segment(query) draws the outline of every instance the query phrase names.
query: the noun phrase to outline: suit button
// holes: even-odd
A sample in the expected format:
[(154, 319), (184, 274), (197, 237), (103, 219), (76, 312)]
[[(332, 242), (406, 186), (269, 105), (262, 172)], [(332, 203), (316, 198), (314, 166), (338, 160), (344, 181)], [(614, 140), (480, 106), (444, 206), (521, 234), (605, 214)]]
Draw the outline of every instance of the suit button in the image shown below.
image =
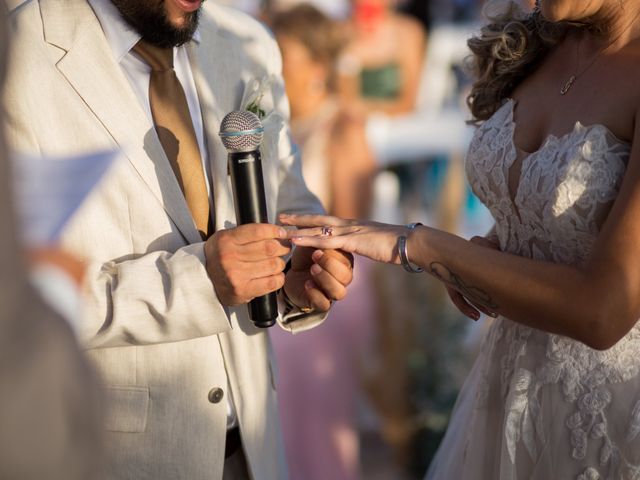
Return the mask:
[(215, 404), (220, 403), (224, 396), (224, 391), (220, 388), (215, 388), (211, 389), (208, 395), (208, 399), (210, 403)]

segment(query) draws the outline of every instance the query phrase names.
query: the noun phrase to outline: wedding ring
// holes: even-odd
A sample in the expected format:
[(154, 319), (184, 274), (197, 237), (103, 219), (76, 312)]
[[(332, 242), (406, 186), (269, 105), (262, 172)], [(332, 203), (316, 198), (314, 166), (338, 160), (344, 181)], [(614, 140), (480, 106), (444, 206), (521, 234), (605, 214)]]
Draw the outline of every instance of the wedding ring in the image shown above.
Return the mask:
[(324, 236), (332, 236), (333, 234), (333, 228), (328, 226), (324, 226), (323, 228), (322, 226), (321, 235)]

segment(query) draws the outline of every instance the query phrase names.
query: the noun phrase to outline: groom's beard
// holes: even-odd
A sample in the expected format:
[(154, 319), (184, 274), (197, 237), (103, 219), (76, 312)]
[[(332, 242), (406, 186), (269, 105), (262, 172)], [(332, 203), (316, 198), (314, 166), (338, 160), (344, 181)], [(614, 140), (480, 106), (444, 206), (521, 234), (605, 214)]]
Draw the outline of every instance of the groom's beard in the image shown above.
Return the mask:
[(199, 24), (200, 9), (184, 15), (184, 24), (180, 27), (175, 27), (168, 18), (164, 6), (164, 0), (111, 0), (127, 23), (142, 35), (143, 39), (156, 46), (163, 48), (169, 48), (179, 46), (191, 40)]

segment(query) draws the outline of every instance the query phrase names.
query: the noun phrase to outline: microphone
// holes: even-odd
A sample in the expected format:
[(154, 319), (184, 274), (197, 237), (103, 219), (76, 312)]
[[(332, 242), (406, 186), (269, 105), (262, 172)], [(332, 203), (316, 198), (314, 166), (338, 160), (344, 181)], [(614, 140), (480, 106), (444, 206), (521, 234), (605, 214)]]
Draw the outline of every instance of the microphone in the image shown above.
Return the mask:
[[(219, 134), (228, 153), (228, 169), (232, 184), (236, 216), (238, 225), (253, 223), (268, 223), (261, 157), (259, 147), (263, 139), (264, 129), (259, 118), (250, 111), (233, 111), (226, 115), (222, 121)], [(274, 326), (278, 313), (276, 292), (254, 298), (249, 304), (249, 315), (256, 328), (266, 328)]]

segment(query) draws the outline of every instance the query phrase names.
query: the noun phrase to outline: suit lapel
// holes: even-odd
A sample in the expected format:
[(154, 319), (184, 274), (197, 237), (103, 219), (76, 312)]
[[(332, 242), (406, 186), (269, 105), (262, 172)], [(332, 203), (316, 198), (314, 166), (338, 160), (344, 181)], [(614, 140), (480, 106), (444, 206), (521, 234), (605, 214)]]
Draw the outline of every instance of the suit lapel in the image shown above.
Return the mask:
[(41, 2), (42, 15), (46, 41), (66, 51), (57, 67), (123, 151), (146, 185), (155, 196), (188, 242), (193, 243), (201, 241), (184, 197), (151, 122), (141, 107), (126, 77), (115, 60), (98, 21), (86, 0), (49, 0)]

